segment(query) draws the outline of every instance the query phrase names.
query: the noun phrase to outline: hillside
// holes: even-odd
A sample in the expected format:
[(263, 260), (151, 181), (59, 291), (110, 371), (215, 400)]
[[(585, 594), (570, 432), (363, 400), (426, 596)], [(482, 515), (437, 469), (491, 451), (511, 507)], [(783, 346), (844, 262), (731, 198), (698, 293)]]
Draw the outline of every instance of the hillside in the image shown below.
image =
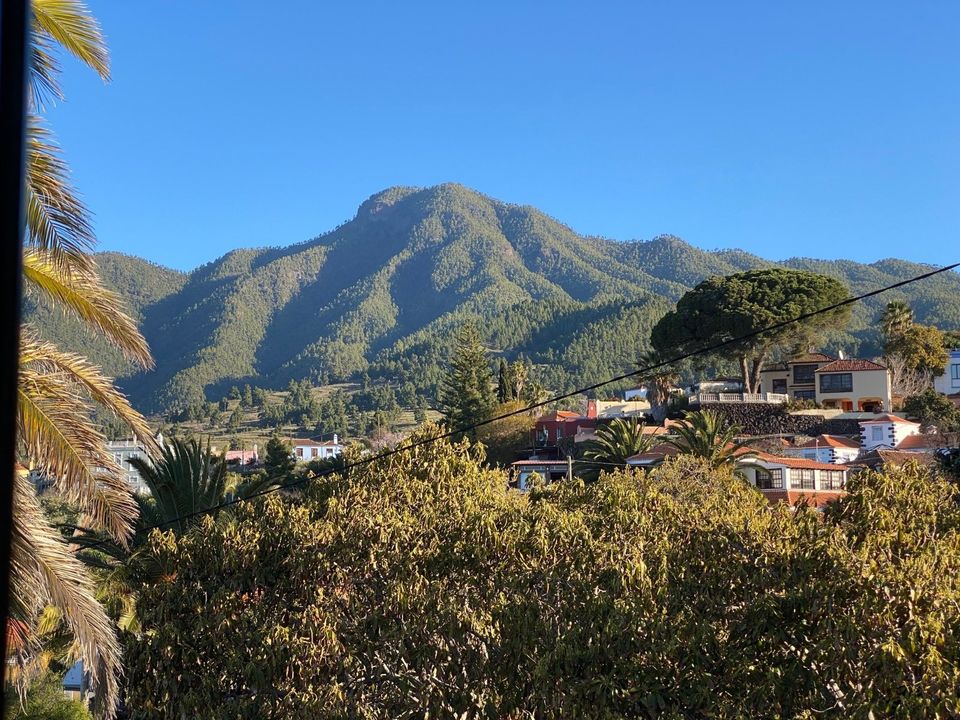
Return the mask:
[[(279, 388), (292, 378), (310, 377), (323, 383), (357, 379), (361, 374), (412, 381), (423, 392), (435, 382), (452, 329), (467, 318), (478, 318), (492, 348), (510, 358), (523, 354), (540, 366), (541, 379), (554, 390), (624, 372), (645, 347), (650, 327), (684, 291), (706, 277), (774, 264), (738, 250), (706, 252), (668, 235), (645, 242), (622, 242), (582, 236), (533, 208), (502, 203), (456, 184), (425, 188), (390, 188), (362, 202), (354, 219), (310, 241), (288, 247), (236, 250), (189, 273), (180, 273), (131, 257), (108, 252), (97, 257), (106, 283), (128, 300), (153, 350), (158, 367), (149, 373), (134, 373), (107, 344), (87, 336), (79, 325), (30, 300), (26, 316), (47, 336), (90, 355), (117, 376), (136, 404), (147, 411), (180, 407), (205, 395), (218, 399), (230, 385), (247, 382)], [(950, 273), (856, 308), (849, 331), (831, 338), (831, 344), (852, 353), (876, 353), (875, 320), (883, 303), (901, 296), (914, 306), (919, 320), (960, 328), (960, 277)], [(783, 265), (835, 275), (856, 293), (923, 272), (927, 267), (895, 259), (869, 264), (793, 258)]]

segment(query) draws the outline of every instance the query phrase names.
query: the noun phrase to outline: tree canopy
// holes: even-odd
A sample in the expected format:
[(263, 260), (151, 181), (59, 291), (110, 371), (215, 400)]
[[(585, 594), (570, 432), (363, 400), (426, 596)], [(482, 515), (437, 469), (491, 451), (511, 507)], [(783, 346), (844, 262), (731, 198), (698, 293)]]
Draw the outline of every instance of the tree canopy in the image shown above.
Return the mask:
[[(835, 278), (806, 271), (773, 268), (745, 272), (706, 280), (684, 295), (679, 301), (675, 310), (668, 313), (654, 326), (651, 337), (653, 347), (662, 353), (676, 354), (699, 350), (723, 341), (747, 335), (838, 303), (848, 296), (847, 288)], [(773, 354), (802, 348), (822, 338), (825, 332), (844, 328), (851, 314), (848, 305), (723, 348), (721, 353), (738, 359), (746, 392), (758, 392), (762, 366)]]

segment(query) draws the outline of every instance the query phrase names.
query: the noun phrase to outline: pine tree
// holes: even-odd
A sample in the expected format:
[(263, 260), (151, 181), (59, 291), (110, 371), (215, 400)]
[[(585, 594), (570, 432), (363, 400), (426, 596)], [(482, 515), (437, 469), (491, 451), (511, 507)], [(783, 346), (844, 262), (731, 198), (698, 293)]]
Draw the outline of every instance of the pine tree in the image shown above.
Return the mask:
[(458, 331), (447, 371), (441, 381), (439, 392), (439, 408), (444, 416), (446, 424), (452, 429), (463, 427), (488, 418), (494, 406), (495, 400), (492, 385), (492, 377), (487, 355), (481, 343), (479, 333), (475, 325), (467, 323)]
[(508, 364), (504, 358), (500, 358), (499, 364), (498, 379), (497, 398), (498, 402), (502, 404), (508, 402), (513, 399), (513, 390), (510, 381)]

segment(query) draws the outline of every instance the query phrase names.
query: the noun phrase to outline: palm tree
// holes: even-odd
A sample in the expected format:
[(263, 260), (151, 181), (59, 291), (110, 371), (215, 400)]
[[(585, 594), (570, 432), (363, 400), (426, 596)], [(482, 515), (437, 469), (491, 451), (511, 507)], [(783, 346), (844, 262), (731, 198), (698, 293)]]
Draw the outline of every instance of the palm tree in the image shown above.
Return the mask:
[(888, 303), (881, 317), (881, 327), (884, 334), (889, 341), (901, 336), (913, 325), (913, 311), (905, 301), (898, 300)]
[(681, 454), (691, 455), (705, 460), (713, 469), (733, 463), (735, 459), (752, 456), (756, 452), (747, 447), (745, 443), (734, 440), (740, 432), (740, 427), (734, 425), (724, 426), (722, 415), (710, 410), (685, 413), (684, 422), (674, 427), (675, 437), (668, 438), (666, 442), (677, 448)]
[(588, 442), (584, 454), (585, 461), (581, 463), (584, 469), (583, 474), (587, 479), (595, 479), (604, 469), (612, 471), (616, 467), (626, 467), (626, 458), (648, 451), (652, 445), (655, 435), (643, 433), (644, 426), (635, 416), (628, 419), (618, 418), (607, 424), (599, 426), (596, 431), (597, 438)]
[(651, 406), (651, 413), (656, 423), (662, 423), (666, 417), (670, 392), (679, 377), (678, 373), (669, 366), (662, 364), (667, 360), (661, 353), (655, 350), (650, 350), (640, 355), (639, 362), (642, 369), (637, 375), (638, 379), (647, 385), (647, 398)]
[[(80, 508), (81, 523), (104, 533), (121, 545), (126, 545), (132, 534), (138, 507), (90, 414), (95, 404), (103, 407), (125, 422), (150, 449), (156, 449), (148, 425), (98, 368), (76, 354), (64, 352), (26, 327), (22, 329), (17, 418), (19, 466), (13, 477), (15, 505), (12, 539), (11, 581), (15, 590), (7, 629), (19, 631), (14, 658), (24, 671), (38, 655), (39, 619), (54, 605), (74, 640), (77, 656), (91, 673), (97, 704), (107, 717), (114, 716), (121, 654), (110, 619), (96, 599), (96, 589), (84, 567), (45, 518), (26, 468), (30, 468), (53, 480), (53, 489)], [(86, 209), (69, 187), (67, 169), (50, 134), (37, 115), (48, 100), (62, 99), (54, 50), (58, 47), (90, 66), (104, 79), (109, 77), (108, 56), (98, 24), (79, 0), (32, 0), (31, 115), (28, 125), (25, 185), (26, 234), (23, 265), (26, 288), (79, 319), (120, 348), (129, 359), (145, 368), (153, 366), (147, 344), (115, 295), (102, 286), (90, 252), (95, 242)]]

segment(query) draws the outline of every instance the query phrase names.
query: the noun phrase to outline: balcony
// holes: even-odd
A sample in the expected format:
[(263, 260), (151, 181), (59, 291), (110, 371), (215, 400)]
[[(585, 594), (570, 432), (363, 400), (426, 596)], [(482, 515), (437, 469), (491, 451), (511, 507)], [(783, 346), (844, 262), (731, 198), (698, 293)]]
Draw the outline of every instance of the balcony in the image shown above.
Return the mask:
[(774, 393), (702, 393), (696, 396), (698, 404), (717, 403), (758, 403), (783, 404), (787, 402), (789, 398), (788, 394)]

